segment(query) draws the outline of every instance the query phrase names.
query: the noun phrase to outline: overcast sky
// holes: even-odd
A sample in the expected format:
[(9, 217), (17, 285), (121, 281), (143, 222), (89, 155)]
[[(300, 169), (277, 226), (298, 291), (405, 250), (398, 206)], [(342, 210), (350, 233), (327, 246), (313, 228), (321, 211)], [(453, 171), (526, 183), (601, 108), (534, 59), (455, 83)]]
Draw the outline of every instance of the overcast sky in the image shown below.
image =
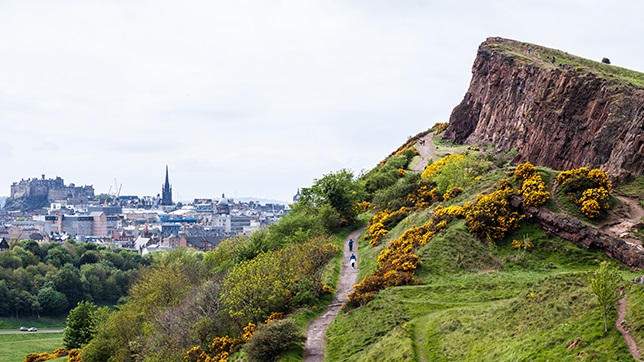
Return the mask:
[(78, 185), (92, 184), (97, 193), (107, 192), (116, 177), (123, 195), (157, 195), (160, 191), (168, 164), (175, 201), (204, 197), (254, 197), (290, 201), (297, 188), (308, 187), (321, 176), (345, 168), (357, 173), (371, 168), (411, 136), (425, 130), (437, 122), (445, 122), (467, 90), (478, 45), (488, 37), (499, 36), (547, 46), (595, 60), (609, 57), (613, 64), (644, 72), (644, 1), (549, 0), (536, 2), (504, 1), (334, 1), (224, 1), (109, 0), (0, 1), (0, 161), (0, 195), (9, 195), (12, 182), (45, 174), (47, 178), (59, 176)]

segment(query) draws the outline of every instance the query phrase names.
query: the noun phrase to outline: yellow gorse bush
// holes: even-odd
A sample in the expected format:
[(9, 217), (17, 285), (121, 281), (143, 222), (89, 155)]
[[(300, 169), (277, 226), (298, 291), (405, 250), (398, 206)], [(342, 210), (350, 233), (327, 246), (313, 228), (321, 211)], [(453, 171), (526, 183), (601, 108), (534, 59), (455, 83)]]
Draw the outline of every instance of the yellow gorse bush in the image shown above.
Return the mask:
[(480, 238), (485, 239), (500, 240), (510, 231), (518, 227), (520, 222), (525, 217), (518, 212), (511, 210), (510, 199), (518, 193), (512, 189), (504, 189), (502, 190), (497, 190), (488, 195), (478, 194), (476, 203), (465, 208), (465, 218), (470, 232)]
[(526, 162), (518, 165), (515, 170), (514, 175), (515, 180), (526, 180), (530, 178), (536, 174), (536, 168), (530, 162)]
[[(29, 353), (25, 358), (24, 362), (37, 362), (50, 360), (55, 359), (61, 357), (68, 356), (69, 352), (63, 348), (58, 348), (51, 353), (44, 352), (42, 353)], [(78, 355), (77, 351), (74, 355)], [(71, 350), (74, 351), (76, 350)]]
[(431, 178), (435, 172), (436, 173), (442, 167), (448, 163), (457, 160), (464, 160), (465, 156), (461, 154), (452, 154), (446, 156), (439, 160), (428, 165), (425, 169), (421, 175), (424, 178), (432, 179)]
[(406, 216), (411, 210), (410, 208), (406, 207), (402, 207), (397, 210), (392, 212), (386, 209), (375, 214), (372, 218), (369, 223), (368, 230), (368, 237), (371, 239), (370, 242), (371, 245), (376, 245), (387, 236), (388, 231), (384, 224), (389, 220), (395, 217), (402, 218)]
[(361, 201), (363, 202), (359, 202), (354, 205), (354, 210), (358, 213), (362, 213), (368, 211), (371, 205), (370, 202), (366, 201)]
[(443, 122), (445, 123), (436, 123), (434, 127), (434, 131), (436, 135), (437, 134), (444, 131), (447, 127), (450, 124), (447, 122)]
[[(532, 206), (536, 207), (544, 204), (548, 200), (550, 196), (545, 184), (541, 176), (530, 162), (526, 162), (518, 165), (515, 170), (514, 175), (515, 180), (521, 181), (521, 193), (523, 196), (523, 204), (526, 206)], [(499, 188), (506, 189), (512, 185), (509, 182), (501, 184), (500, 183)]]
[(516, 240), (516, 239), (512, 241), (512, 247), (515, 249), (519, 249), (528, 250), (532, 248), (534, 246), (532, 242), (528, 240)]
[(536, 207), (542, 205), (550, 199), (550, 195), (546, 188), (546, 186), (542, 179), (540, 175), (534, 173), (534, 175), (524, 180), (521, 187), (521, 192), (524, 197), (523, 203), (527, 206), (534, 206)]
[(458, 206), (443, 207), (438, 205), (428, 222), (420, 226), (408, 229), (398, 238), (390, 242), (387, 247), (379, 255), (377, 259), (380, 267), (371, 275), (364, 278), (361, 282), (354, 286), (354, 292), (349, 295), (348, 306), (355, 306), (363, 305), (372, 299), (378, 291), (392, 286), (409, 285), (417, 283), (414, 277), (415, 270), (422, 264), (419, 256), (414, 253), (416, 247), (427, 243), (438, 233), (446, 228), (452, 219), (463, 216), (463, 208)]
[[(558, 176), (558, 182), (563, 185), (567, 185), (574, 180), (583, 180), (576, 185), (581, 185), (582, 187), (576, 186), (577, 190), (571, 190), (578, 193), (576, 195), (571, 193), (574, 200), (583, 214), (590, 219), (598, 218), (601, 214), (601, 211), (609, 208), (609, 193), (612, 187), (607, 174), (603, 171), (599, 169), (591, 169), (588, 167), (581, 167), (561, 172)], [(597, 185), (594, 187), (589, 185)], [(581, 191), (581, 196), (578, 195)]]
[[(236, 351), (253, 336), (256, 326), (254, 323), (249, 323), (243, 330), (242, 338), (234, 338), (227, 336), (217, 337), (216, 336), (208, 346), (209, 354), (202, 350), (200, 346), (194, 346), (184, 354), (184, 361), (195, 362), (227, 362), (230, 355)], [(277, 315), (274, 319), (278, 319)]]

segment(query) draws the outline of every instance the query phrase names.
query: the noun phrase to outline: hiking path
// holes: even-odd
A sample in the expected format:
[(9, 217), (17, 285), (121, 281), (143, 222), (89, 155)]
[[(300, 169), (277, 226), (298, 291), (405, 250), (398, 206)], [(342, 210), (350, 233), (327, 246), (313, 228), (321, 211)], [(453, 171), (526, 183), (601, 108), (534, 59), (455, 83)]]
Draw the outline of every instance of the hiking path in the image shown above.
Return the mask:
[(331, 322), (338, 314), (343, 305), (348, 299), (348, 294), (353, 291), (353, 287), (357, 282), (358, 277), (359, 257), (354, 268), (351, 267), (349, 260), (351, 253), (348, 246), (348, 239), (354, 239), (354, 253), (357, 253), (358, 239), (364, 229), (360, 229), (351, 233), (347, 238), (344, 243), (341, 273), (339, 283), (334, 300), (329, 305), (324, 312), (310, 324), (307, 330), (307, 339), (305, 343), (305, 351), (304, 362), (320, 362), (323, 360), (324, 348), (324, 336), (327, 329)]

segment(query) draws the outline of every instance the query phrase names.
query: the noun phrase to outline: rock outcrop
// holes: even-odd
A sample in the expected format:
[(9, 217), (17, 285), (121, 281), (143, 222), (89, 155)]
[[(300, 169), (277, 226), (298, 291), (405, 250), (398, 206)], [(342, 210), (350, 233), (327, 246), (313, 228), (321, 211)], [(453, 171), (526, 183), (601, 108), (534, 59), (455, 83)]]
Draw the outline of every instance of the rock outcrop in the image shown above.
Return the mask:
[(593, 62), (551, 49), (500, 38), (488, 38), (479, 48), (473, 67), (473, 76), (468, 90), (463, 100), (452, 112), (445, 137), (453, 142), (492, 145), (499, 151), (517, 150), (516, 162), (529, 162), (556, 169), (566, 169), (583, 166), (599, 167), (607, 172), (613, 180), (619, 182), (629, 177), (644, 174), (644, 89), (639, 85), (644, 84), (644, 75), (613, 66)]
[(550, 233), (561, 237), (587, 249), (597, 249), (602, 250), (610, 257), (626, 265), (640, 269), (644, 268), (644, 247), (635, 243), (631, 243), (622, 238), (614, 237), (585, 224), (578, 220), (562, 215), (557, 214), (545, 208), (529, 207), (524, 209), (528, 221), (539, 224), (542, 228)]

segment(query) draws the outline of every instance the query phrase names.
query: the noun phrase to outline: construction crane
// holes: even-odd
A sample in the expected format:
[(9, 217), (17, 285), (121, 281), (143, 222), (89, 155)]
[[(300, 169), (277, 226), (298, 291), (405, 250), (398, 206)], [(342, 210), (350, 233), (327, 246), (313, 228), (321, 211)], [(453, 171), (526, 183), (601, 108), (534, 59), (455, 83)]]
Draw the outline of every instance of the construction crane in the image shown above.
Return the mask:
[(121, 188), (122, 188), (122, 184), (119, 185), (117, 182), (116, 176), (114, 179), (115, 185), (115, 200), (120, 196)]
[(103, 207), (106, 207), (107, 205), (108, 199), (109, 199), (112, 187), (110, 184), (110, 187), (106, 196), (105, 197), (103, 205)]
[[(109, 198), (113, 196), (113, 201), (116, 202), (116, 201), (120, 195), (122, 184), (119, 185), (116, 178), (114, 178), (114, 185), (110, 185), (107, 195), (105, 198), (103, 205), (105, 207), (107, 206)], [(114, 186), (115, 193), (112, 196), (111, 191)]]

